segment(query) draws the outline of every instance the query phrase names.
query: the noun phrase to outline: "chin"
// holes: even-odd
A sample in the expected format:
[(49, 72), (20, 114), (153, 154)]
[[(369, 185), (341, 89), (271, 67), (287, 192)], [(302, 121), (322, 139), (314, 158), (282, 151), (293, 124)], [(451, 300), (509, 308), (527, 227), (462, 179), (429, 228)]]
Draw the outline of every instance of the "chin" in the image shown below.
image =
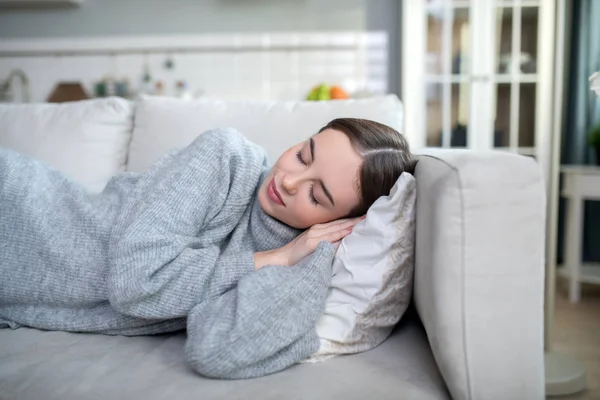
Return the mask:
[(297, 229), (304, 229), (298, 227), (286, 220), (285, 216), (278, 215), (278, 213), (275, 213), (273, 209), (267, 196), (266, 191), (260, 190), (258, 197), (258, 201), (261, 208), (266, 214), (279, 221), (287, 225)]

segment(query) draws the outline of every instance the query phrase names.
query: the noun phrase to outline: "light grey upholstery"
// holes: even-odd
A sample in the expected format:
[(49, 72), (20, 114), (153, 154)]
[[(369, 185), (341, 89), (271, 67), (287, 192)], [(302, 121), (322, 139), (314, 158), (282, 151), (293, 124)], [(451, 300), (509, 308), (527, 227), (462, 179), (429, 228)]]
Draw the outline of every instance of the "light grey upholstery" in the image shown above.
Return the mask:
[(431, 150), (421, 157), (415, 173), (417, 184), (417, 214), (414, 299), (419, 315), (427, 332), (432, 351), (450, 392), (455, 399), (481, 400), (486, 399), (542, 399), (544, 395), (543, 330), (544, 256), (545, 203), (541, 168), (531, 158), (502, 152), (478, 152), (454, 149), (450, 150)]
[(98, 335), (40, 331), (28, 329), (0, 330), (0, 399), (84, 400), (88, 399), (201, 400), (224, 399), (298, 400), (365, 399), (381, 400), (394, 399), (445, 399), (449, 398), (419, 321), (410, 315), (382, 345), (366, 353), (335, 358), (322, 363), (298, 365), (282, 372), (258, 379), (237, 381), (221, 381), (202, 378), (186, 366), (183, 359), (184, 334), (149, 337), (114, 337)]

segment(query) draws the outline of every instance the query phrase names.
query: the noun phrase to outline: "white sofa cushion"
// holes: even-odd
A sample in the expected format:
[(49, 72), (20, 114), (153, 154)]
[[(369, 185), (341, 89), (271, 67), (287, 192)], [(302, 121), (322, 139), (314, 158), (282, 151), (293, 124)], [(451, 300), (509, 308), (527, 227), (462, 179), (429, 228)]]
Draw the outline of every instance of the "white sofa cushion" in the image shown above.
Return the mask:
[(227, 101), (207, 99), (188, 101), (170, 98), (147, 96), (140, 97), (137, 102), (135, 123), (129, 158), (128, 170), (138, 172), (145, 171), (163, 154), (171, 148), (184, 147), (204, 131), (221, 127), (234, 127), (251, 140), (265, 148), (270, 162), (276, 161), (280, 154), (291, 146), (305, 140), (334, 118), (345, 117), (366, 118), (386, 124), (400, 131), (402, 127), (402, 105), (395, 95), (390, 96), (356, 100), (320, 102)]
[(414, 252), (416, 185), (414, 177), (404, 172), (399, 178), (388, 196), (382, 196), (370, 207), (365, 220), (356, 225), (352, 233), (343, 240), (335, 256), (332, 271), (333, 275), (323, 314), (317, 323), (316, 330), (321, 343), (318, 351), (309, 361), (320, 361), (336, 355), (356, 353), (369, 350), (381, 344), (389, 335), (408, 307), (412, 293), (414, 262)]
[(425, 328), (436, 360), (454, 399), (542, 399), (544, 394), (543, 329), (545, 195), (540, 167), (531, 158), (498, 152), (479, 153), (457, 150), (439, 150), (421, 156), (415, 172), (417, 183), (417, 217), (415, 281), (414, 296), (417, 309)]
[(79, 102), (56, 104), (23, 104), (0, 105), (0, 146), (11, 148), (45, 162), (60, 170), (73, 179), (81, 183), (92, 192), (100, 192), (112, 176), (125, 170), (128, 147), (131, 138), (133, 106), (130, 102), (117, 98), (107, 98)]

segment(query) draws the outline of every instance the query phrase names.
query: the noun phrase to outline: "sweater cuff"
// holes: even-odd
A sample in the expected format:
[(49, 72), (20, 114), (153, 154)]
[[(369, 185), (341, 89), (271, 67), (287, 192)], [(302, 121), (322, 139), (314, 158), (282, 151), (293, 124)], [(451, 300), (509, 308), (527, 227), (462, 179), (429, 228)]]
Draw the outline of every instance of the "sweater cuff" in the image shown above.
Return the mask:
[(312, 263), (318, 268), (322, 278), (329, 284), (331, 280), (333, 262), (335, 254), (335, 248), (333, 244), (327, 241), (323, 241), (319, 243), (313, 256)]

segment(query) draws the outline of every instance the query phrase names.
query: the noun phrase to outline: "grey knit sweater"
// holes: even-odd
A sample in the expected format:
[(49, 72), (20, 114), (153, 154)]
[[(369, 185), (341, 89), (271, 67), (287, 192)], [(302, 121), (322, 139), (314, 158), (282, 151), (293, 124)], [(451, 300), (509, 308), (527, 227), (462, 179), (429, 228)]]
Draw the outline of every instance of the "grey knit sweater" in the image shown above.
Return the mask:
[(333, 246), (322, 242), (314, 254), (293, 267), (268, 266), (254, 272), (253, 253), (282, 246), (292, 240), (299, 232), (266, 215), (258, 204), (257, 190), (267, 173), (264, 152), (233, 130), (222, 129), (204, 133), (185, 149), (165, 156), (144, 174), (125, 173), (114, 178), (100, 195), (92, 195), (51, 167), (12, 151), (0, 148), (0, 328), (27, 326), (42, 329), (129, 335), (165, 333), (187, 328), (186, 356), (191, 366), (205, 376), (225, 378), (246, 378), (264, 375), (283, 369), (309, 356), (318, 349), (319, 343), (314, 326), (322, 310), (330, 281)]

